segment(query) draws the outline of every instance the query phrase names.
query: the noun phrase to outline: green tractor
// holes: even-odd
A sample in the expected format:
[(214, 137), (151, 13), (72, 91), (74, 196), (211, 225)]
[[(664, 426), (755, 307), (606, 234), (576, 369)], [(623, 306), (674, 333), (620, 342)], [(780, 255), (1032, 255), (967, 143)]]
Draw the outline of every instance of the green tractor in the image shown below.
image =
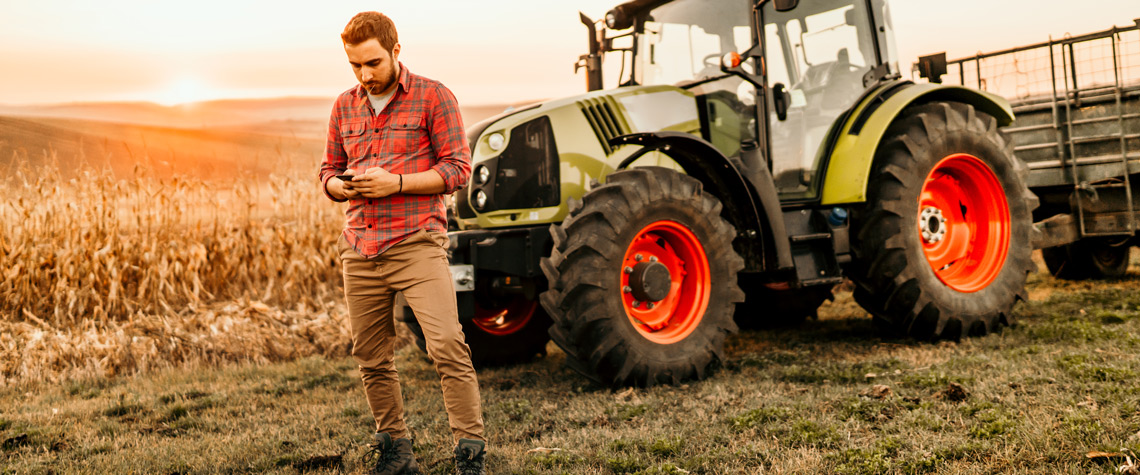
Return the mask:
[[(701, 378), (722, 355), (726, 336), (739, 328), (795, 322), (813, 315), (845, 275), (855, 283), (854, 295), (883, 332), (925, 340), (954, 339), (991, 332), (1009, 322), (1012, 307), (1024, 294), (1034, 234), (1032, 212), (1039, 202), (1026, 186), (1027, 167), (1013, 156), (1011, 142), (998, 130), (1013, 120), (1010, 104), (999, 97), (965, 87), (914, 83), (900, 78), (886, 0), (633, 0), (608, 12), (603, 29), (582, 15), (589, 32), (590, 51), (578, 61), (586, 72), (588, 93), (513, 110), (468, 128), (474, 172), (468, 187), (456, 193), (454, 211), (459, 230), (449, 233), (461, 320), (477, 363), (520, 361), (544, 352), (549, 337), (565, 352), (567, 365), (599, 384), (648, 386)], [(602, 57), (622, 60), (618, 88), (602, 90)], [(412, 313), (405, 310), (403, 320), (423, 339)]]

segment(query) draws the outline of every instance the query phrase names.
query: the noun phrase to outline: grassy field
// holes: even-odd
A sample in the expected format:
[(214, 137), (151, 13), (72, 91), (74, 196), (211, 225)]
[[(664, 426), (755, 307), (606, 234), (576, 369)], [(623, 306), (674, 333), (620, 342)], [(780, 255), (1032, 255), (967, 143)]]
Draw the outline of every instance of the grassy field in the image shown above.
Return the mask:
[[(497, 474), (1033, 473), (1138, 473), (1128, 458), (1140, 451), (1140, 294), (1135, 264), (1128, 278), (1102, 282), (1063, 282), (1039, 273), (1030, 278), (1032, 301), (1018, 306), (1016, 323), (997, 335), (935, 344), (876, 338), (869, 319), (843, 291), (821, 311), (821, 317), (798, 328), (741, 333), (729, 340), (728, 360), (710, 379), (681, 386), (617, 390), (596, 387), (561, 366), (563, 355), (551, 346), (550, 354), (529, 364), (480, 370), (489, 442), (488, 469)], [(166, 370), (135, 377), (85, 379), (60, 384), (22, 383), (0, 389), (0, 473), (363, 473), (360, 458), (372, 424), (353, 362), (343, 357), (311, 357), (278, 364), (234, 364)], [(433, 474), (449, 473), (451, 443), (435, 370), (412, 345), (397, 353), (419, 462)]]

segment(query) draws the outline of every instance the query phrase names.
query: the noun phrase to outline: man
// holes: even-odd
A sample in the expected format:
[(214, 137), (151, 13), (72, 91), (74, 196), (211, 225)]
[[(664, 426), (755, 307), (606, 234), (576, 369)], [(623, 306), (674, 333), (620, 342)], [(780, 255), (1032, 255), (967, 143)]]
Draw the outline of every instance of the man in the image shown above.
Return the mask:
[(441, 378), (443, 396), (456, 446), (455, 461), (460, 474), (483, 474), (485, 440), (477, 379), (457, 316), (455, 293), (445, 251), (447, 244), (444, 196), (464, 186), (470, 175), (470, 153), (454, 95), (440, 83), (411, 73), (398, 61), (400, 46), (393, 22), (382, 13), (366, 12), (354, 16), (341, 34), (345, 52), (360, 84), (338, 96), (330, 120), (325, 155), (319, 174), (324, 192), (332, 201), (349, 201), (346, 227), (339, 240), (353, 343), (352, 353), (359, 366), (365, 392), (376, 423), (375, 443), (369, 455), (377, 459), (372, 473), (399, 475), (419, 472), (403, 415), (403, 400), (394, 361), (393, 296), (401, 291), (424, 331), (429, 353)]

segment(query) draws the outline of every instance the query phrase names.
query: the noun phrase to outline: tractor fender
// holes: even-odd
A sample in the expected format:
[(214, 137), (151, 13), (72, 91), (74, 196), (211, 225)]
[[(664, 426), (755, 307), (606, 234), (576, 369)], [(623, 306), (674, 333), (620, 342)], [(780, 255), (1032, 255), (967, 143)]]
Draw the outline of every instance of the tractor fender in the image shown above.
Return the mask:
[(869, 94), (847, 117), (826, 161), (826, 168), (821, 196), (821, 204), (826, 206), (865, 202), (869, 175), (878, 146), (883, 140), (889, 126), (910, 106), (939, 101), (968, 104), (996, 118), (999, 126), (1009, 125), (1014, 119), (1012, 108), (1004, 98), (993, 94), (960, 86), (933, 84), (915, 84), (908, 81), (894, 81), (879, 87), (875, 93)]
[[(680, 166), (686, 174), (700, 181), (710, 193), (718, 197), (737, 229), (751, 248), (745, 257), (747, 270), (767, 270), (790, 269), (794, 267), (790, 246), (773, 180), (767, 167), (759, 166), (757, 171), (742, 170), (710, 143), (699, 137), (684, 132), (662, 131), (653, 133), (637, 133), (618, 136), (609, 140), (610, 145), (638, 145), (642, 148), (621, 162), (615, 170), (624, 169), (637, 159), (650, 152), (658, 152), (666, 155)], [(752, 174), (750, 181), (741, 172)]]

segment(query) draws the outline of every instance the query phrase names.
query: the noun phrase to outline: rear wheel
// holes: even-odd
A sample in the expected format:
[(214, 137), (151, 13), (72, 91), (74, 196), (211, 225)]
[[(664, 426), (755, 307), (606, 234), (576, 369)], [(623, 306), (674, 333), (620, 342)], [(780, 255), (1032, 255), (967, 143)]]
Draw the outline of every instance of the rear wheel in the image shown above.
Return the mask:
[(1032, 212), (1038, 201), (1025, 185), (1028, 168), (1014, 157), (1011, 143), (997, 130), (996, 119), (961, 103), (931, 103), (910, 108), (892, 125), (877, 152), (868, 189), (868, 204), (851, 220), (854, 228), (852, 278), (856, 282), (855, 299), (872, 314), (880, 329), (921, 339), (957, 338), (988, 333), (1009, 322), (1011, 310), (1018, 299), (1024, 300), (1026, 275), (1035, 269), (1031, 259)]
[(1087, 238), (1076, 242), (1060, 246), (1042, 249), (1042, 256), (1050, 273), (1057, 278), (1075, 280), (1122, 277), (1126, 272), (1129, 264), (1131, 246), (1128, 239), (1116, 240)]
[(702, 189), (701, 182), (668, 169), (647, 167), (613, 173), (607, 183), (585, 194), (581, 206), (572, 205), (569, 218), (551, 228), (555, 249), (541, 264), (551, 287), (539, 298), (555, 322), (550, 331), (553, 341), (567, 353), (567, 365), (601, 384), (645, 386), (702, 377), (711, 364), (722, 357), (725, 335), (736, 330), (733, 320), (733, 305), (744, 297), (736, 283), (736, 274), (743, 266), (743, 259), (733, 251), (734, 228), (720, 216), (721, 204)]

